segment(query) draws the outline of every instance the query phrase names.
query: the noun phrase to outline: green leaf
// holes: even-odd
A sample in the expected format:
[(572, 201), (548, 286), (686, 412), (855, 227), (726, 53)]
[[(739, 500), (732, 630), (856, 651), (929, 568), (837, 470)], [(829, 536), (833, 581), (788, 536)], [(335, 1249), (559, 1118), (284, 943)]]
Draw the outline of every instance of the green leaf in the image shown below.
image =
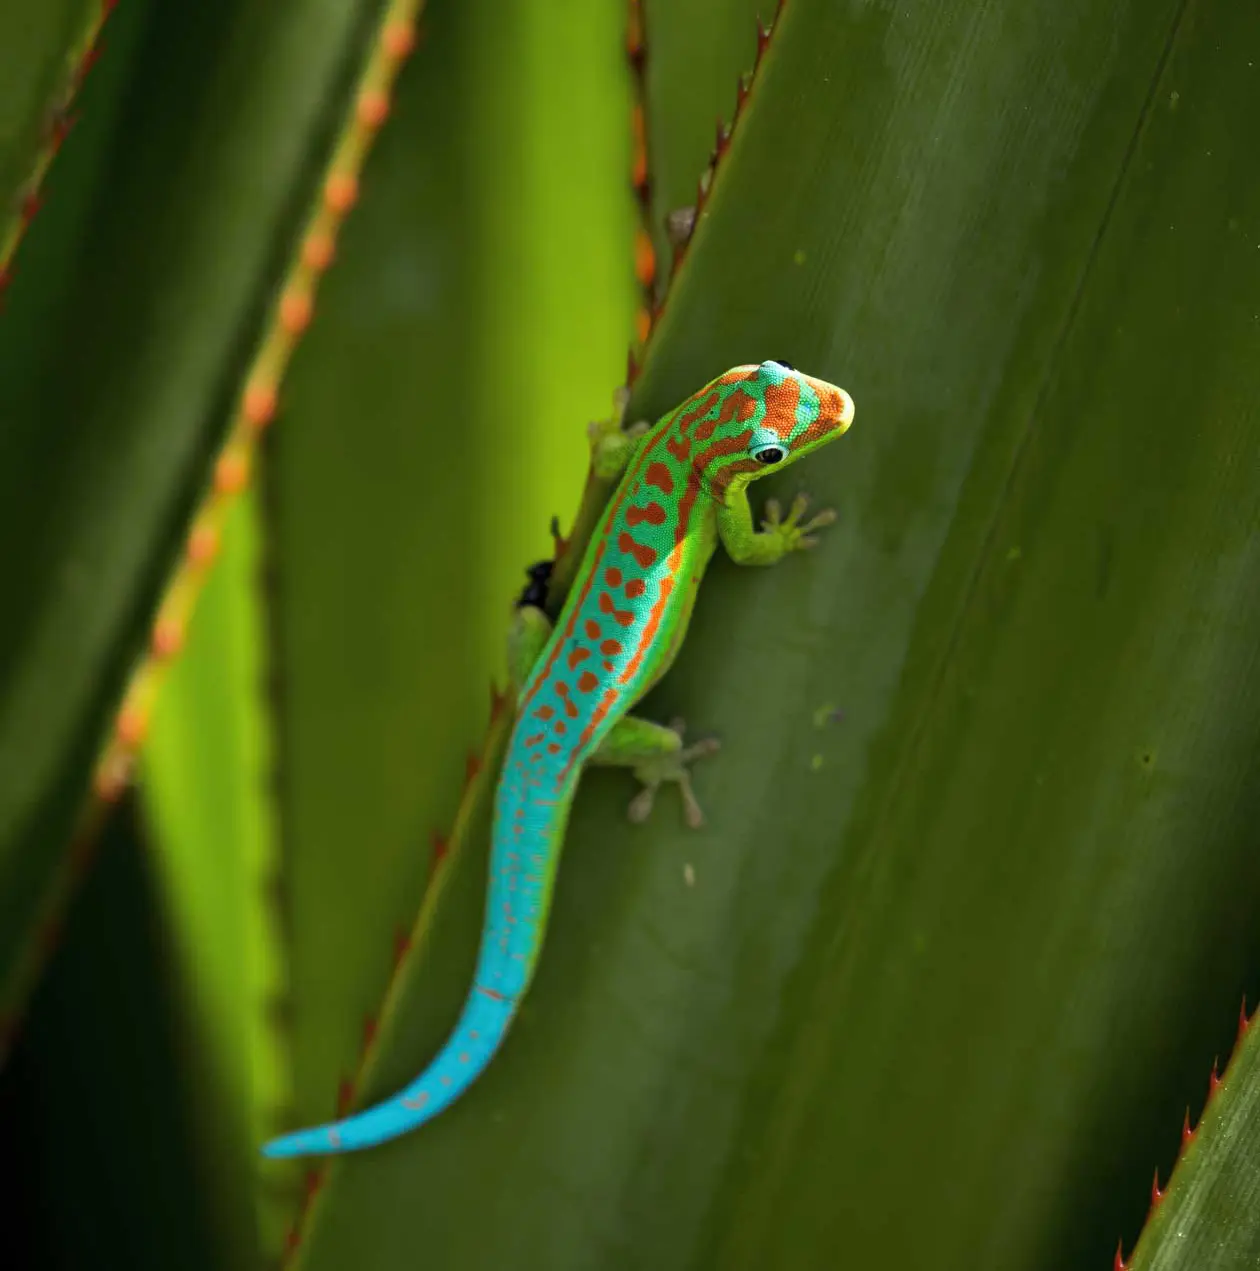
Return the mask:
[(1260, 1182), (1260, 1083), (1257, 1079), (1258, 1029), (1249, 1028), (1219, 1087), (1214, 1090), (1193, 1138), (1185, 1146), (1162, 1200), (1156, 1205), (1127, 1266), (1132, 1271), (1179, 1271), (1183, 1268), (1225, 1269), (1253, 1264), (1260, 1258), (1260, 1224), (1256, 1219)]
[(71, 95), (76, 65), (82, 56), (83, 34), (91, 29), (100, 10), (100, 0), (50, 0), (39, 5), (15, 4), (0, 6), (0, 199), (5, 207), (0, 214), (0, 265), (5, 264), (14, 218), (21, 215), (21, 204), (52, 136), (52, 113)]
[(23, 270), (0, 334), (5, 416), (0, 442), (0, 540), (24, 546), (0, 560), (7, 619), (0, 634), (0, 980), (8, 978), (34, 912), (57, 870), (107, 718), (117, 699), (205, 471), (273, 277), (277, 233), (291, 231), (314, 140), (323, 140), (327, 94), (337, 85), (367, 2), (305, 0), (277, 9), (230, 3), (199, 10), (195, 19), (156, 5), (119, 122), (127, 141), (113, 155), (82, 242), (67, 236), (52, 255), (55, 282), (63, 278), (66, 258), (77, 262), (70, 293), (56, 318), (56, 344), (31, 351), (26, 335), (6, 336), (44, 318), (34, 270)]
[[(752, 69), (756, 55), (759, 18), (771, 19), (775, 0), (732, 0), (719, 10), (702, 0), (645, 0), (643, 7), (645, 46), (643, 85), (645, 101), (652, 204), (652, 226), (660, 262), (669, 263), (673, 254), (663, 232), (668, 213), (695, 204), (699, 180), (713, 154), (717, 128), (732, 121), (739, 77)], [(669, 272), (663, 263), (660, 273)]]
[[(1244, 56), (1249, 16), (1227, 5), (1056, 3), (1021, 9), (788, 7), (652, 350), (629, 415), (655, 415), (728, 364), (778, 355), (847, 386), (859, 404), (854, 432), (799, 476), (842, 514), (817, 554), (762, 575), (714, 565), (679, 663), (647, 708), (723, 737), (723, 755), (696, 775), (711, 826), (691, 837), (660, 807), (649, 831), (624, 826), (625, 779), (592, 773), (575, 808), (539, 976), (508, 1044), (471, 1093), (415, 1136), (331, 1166), (301, 1266), (409, 1266), (417, 1239), (443, 1265), (993, 1266), (1106, 1265), (1119, 1229), (1139, 1215), (1160, 1118), (1236, 998), (1260, 881), (1252, 853), (1255, 603), (1255, 326), (1258, 257), (1242, 254), (1258, 194), (1243, 131), (1218, 124), (1255, 111)], [(449, 964), (470, 967), (483, 865), (461, 859), (429, 955), (440, 976), (413, 975), (384, 1035), (367, 1095), (382, 1097), (419, 1071), (455, 1014)], [(1188, 52), (1205, 60), (1191, 109), (1189, 80)]]
[[(1260, 188), (1246, 122), (1260, 114), (1260, 18), (1232, 0), (1062, 0), (881, 4), (788, 3), (657, 329), (629, 414), (655, 416), (731, 363), (780, 356), (848, 387), (859, 409), (849, 437), (757, 493), (790, 498), (800, 481), (841, 515), (815, 552), (761, 572), (714, 561), (681, 659), (643, 711), (722, 738), (723, 752), (695, 773), (708, 828), (689, 834), (668, 797), (645, 829), (626, 824), (627, 776), (593, 771), (578, 795), (537, 980), (496, 1062), (454, 1107), (410, 1137), (331, 1164), (301, 1232), (303, 1269), (485, 1266), (1102, 1268), (1138, 1235), (1155, 1166), (1166, 1176), (1181, 1124), (1255, 979), (1260, 504)], [(147, 1023), (174, 1015), (184, 1047), (128, 1067), (129, 1018), (85, 976), (59, 1002), (90, 1006), (36, 1038), (31, 1065), (54, 1094), (36, 1119), (53, 1215), (79, 1198), (85, 1124), (111, 1126), (110, 1214), (135, 1265), (161, 1262), (180, 1238), (224, 1266), (250, 1262), (247, 1150), (289, 1083), (259, 1010), (267, 936), (256, 867), (271, 853), (258, 733), (272, 733), (292, 991), (267, 1017), (291, 1025), (293, 1122), (328, 1118), (370, 1013), (377, 1031), (356, 1095), (367, 1104), (413, 1078), (440, 1045), (467, 989), (484, 905), (489, 773), (463, 802), (460, 840), (431, 887), (429, 835), (453, 825), (467, 750), (478, 744), (520, 566), (547, 552), (546, 517), (577, 499), (585, 418), (607, 412), (631, 305), (625, 92), (618, 7), (435, 2), (283, 395), (261, 507), (269, 587), (260, 613), (245, 568), (216, 580), (186, 674), (156, 723), (151, 818), (181, 1009), (171, 1013), (149, 954), (101, 965)], [(32, 240), (0, 337), (0, 525), (7, 620), (0, 636), (0, 962), (24, 943), (34, 900), (55, 866), (103, 724), (143, 631), (350, 94), (379, 6), (309, 0), (296, 7), (131, 8), (135, 48), (79, 170)], [(1133, 1260), (1144, 1266), (1223, 1266), (1256, 1250), (1249, 1041)], [(681, 5), (648, 13), (659, 211), (685, 189), (718, 84), (728, 114), (747, 15)], [(173, 1202), (151, 1179), (154, 1141), (169, 1155)], [(108, 1090), (76, 1106), (84, 1055)], [(271, 698), (257, 691), (262, 628), (270, 634)], [(103, 909), (138, 931), (134, 894)], [(413, 934), (400, 974), (390, 974), (398, 928)], [(264, 1176), (264, 1225), (286, 1200)]]
[(276, 845), (269, 794), (270, 757), (262, 706), (264, 629), (258, 597), (259, 549), (255, 501), (247, 495), (233, 506), (223, 525), (219, 557), (198, 605), (189, 640), (162, 687), (142, 768), (141, 791), (154, 851), (154, 887), (171, 940), (170, 972), (182, 1001), (183, 1060), (197, 1090), (193, 1111), (207, 1208), (217, 1207), (215, 1226), (234, 1266), (259, 1265), (259, 1248), (274, 1255), (280, 1249), (287, 1213), (274, 1203), (267, 1175), (260, 1181), (258, 1146), (276, 1130), (277, 1111), (288, 1107), (288, 1057), (275, 1028), (274, 1007), (285, 991), (275, 912)]
[(6, 1190), (5, 1235), (9, 1265), (25, 1267), (124, 1266), (138, 1271), (161, 1271), (177, 1266), (192, 1271), (219, 1271), (229, 1244), (206, 1197), (192, 1145), (199, 1092), (181, 1061), (179, 984), (167, 972), (164, 955), (170, 933), (157, 913), (151, 870), (127, 800), (103, 833), (97, 864), (75, 901), (72, 920), (49, 966), (11, 1060), (0, 1077), (0, 1133), (12, 1186)]

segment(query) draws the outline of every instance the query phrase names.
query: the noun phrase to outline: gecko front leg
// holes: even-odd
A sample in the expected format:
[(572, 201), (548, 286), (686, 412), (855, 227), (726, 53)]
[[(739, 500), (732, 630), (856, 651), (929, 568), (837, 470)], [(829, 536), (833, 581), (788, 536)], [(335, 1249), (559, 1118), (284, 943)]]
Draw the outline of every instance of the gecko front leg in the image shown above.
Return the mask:
[(605, 481), (618, 479), (630, 462), (650, 427), (648, 421), (639, 421), (623, 429), (620, 414), (610, 419), (592, 422), (588, 427), (591, 455), (591, 467), (596, 476)]
[(718, 529), (721, 540), (728, 553), (737, 563), (751, 565), (768, 565), (776, 563), (790, 552), (812, 548), (818, 541), (813, 532), (836, 521), (834, 509), (824, 509), (803, 524), (801, 519), (808, 505), (808, 497), (800, 493), (794, 500), (785, 519), (778, 501), (773, 499), (767, 501), (765, 518), (760, 531), (753, 530), (751, 509), (745, 490), (730, 492), (718, 513)]

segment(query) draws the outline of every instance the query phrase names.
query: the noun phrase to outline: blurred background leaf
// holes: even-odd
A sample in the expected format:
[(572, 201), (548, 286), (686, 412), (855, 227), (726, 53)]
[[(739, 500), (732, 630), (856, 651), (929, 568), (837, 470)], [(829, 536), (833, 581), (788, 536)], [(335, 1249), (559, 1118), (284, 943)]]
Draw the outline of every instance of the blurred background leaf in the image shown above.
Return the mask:
[(329, 131), (330, 95), (361, 55), (362, 13), (337, 0), (307, 0), (279, 11), (232, 3), (186, 14), (140, 5), (117, 16), (139, 59), (125, 85), (101, 75), (124, 98), (113, 135), (95, 135), (109, 170), (92, 189), (89, 215), (48, 227), (55, 285), (65, 256), (76, 265), (54, 328), (40, 312), (39, 275), (28, 259), (9, 294), (4, 331), (25, 332), (27, 319), (50, 337), (33, 350), (24, 335), (0, 342), (4, 429), (0, 442), (0, 537), (23, 548), (0, 557), (7, 609), (0, 635), (0, 975), (7, 977), (79, 806), (92, 760), (178, 545), (275, 278), (278, 248), (287, 247)]
[(67, 123), (68, 111), (83, 73), (84, 61), (108, 7), (99, 0), (54, 0), (37, 6), (13, 4), (0, 7), (0, 196), (4, 200), (0, 218), (0, 294), (4, 289), (8, 268), (33, 200), (38, 198), (41, 179), (48, 166), (52, 140)]
[[(1260, 12), (1222, 0), (834, 5), (794, 0), (783, 11), (635, 385), (630, 417), (655, 416), (731, 363), (778, 356), (846, 386), (859, 404), (856, 428), (798, 476), (841, 517), (816, 553), (765, 573), (714, 562), (682, 658), (645, 710), (723, 737), (723, 754), (696, 775), (709, 827), (689, 834), (667, 798), (645, 831), (625, 824), (625, 776), (594, 772), (578, 797), (540, 973), (506, 1047), (471, 1093), (419, 1134), (332, 1165), (300, 1227), (302, 1267), (486, 1266), (1102, 1267), (1138, 1235), (1156, 1166), (1168, 1177), (1186, 1104), (1199, 1115), (1213, 1055), (1229, 1053), (1240, 997), (1255, 986), (1258, 629), (1260, 188), (1245, 122), (1260, 112)], [(143, 786), (146, 853), (124, 820), (111, 859), (138, 862), (127, 891), (157, 933), (124, 974), (153, 1006), (135, 1040), (78, 1008), (113, 964), (63, 950), (5, 1082), (22, 1138), (59, 1163), (87, 1133), (47, 1107), (64, 1091), (91, 1126), (168, 1119), (170, 1225), (218, 1266), (253, 1264), (301, 1205), (301, 1169), (254, 1172), (257, 1136), (330, 1116), (390, 985), (400, 932), (414, 939), (380, 1022), (362, 1097), (383, 1095), (418, 1072), (454, 1018), (472, 966), (485, 887), (486, 783), (464, 800), (467, 824), (422, 911), (436, 835), (448, 835), (501, 663), (506, 611), (523, 565), (548, 553), (547, 516), (573, 513), (584, 465), (581, 424), (608, 411), (632, 317), (629, 99), (620, 5), (434, 2), (284, 391), (257, 508), (246, 509), (158, 717)], [(8, 541), (33, 545), (7, 568), (53, 588), (47, 563), (96, 550), (80, 610), (21, 605), (5, 713), (22, 724), (62, 668), (43, 743), (62, 784), (33, 783), (38, 747), (0, 778), (0, 810), (43, 788), (48, 820), (6, 842), (7, 861), (50, 863), (60, 850), (93, 745), (173, 551), (380, 12), (325, 4), (269, 17), (246, 8), (140, 17), (116, 140), (95, 143), (100, 186), (62, 233), (85, 264), (55, 314), (31, 287), (0, 330), (41, 331), (89, 352), (51, 398), (32, 388), (4, 432), (46, 463), (44, 520), (12, 465)], [(644, 75), (655, 233), (694, 184), (757, 45), (751, 7), (646, 4)], [(1248, 1180), (1257, 1170), (1245, 1051), (1135, 1256), (1134, 1266), (1250, 1266), (1260, 1235)], [(93, 1128), (114, 1143), (120, 1248), (146, 1248), (150, 1140)], [(107, 1057), (141, 1045), (175, 1070), (166, 1096), (123, 1074), (104, 1100), (75, 1065), (79, 1030)], [(65, 501), (91, 458), (73, 402), (90, 437), (163, 438), (144, 499), (121, 501), (134, 472), (108, 449), (90, 500)], [(80, 1266), (44, 1229), (81, 1191), (70, 1167), (38, 1173), (46, 1261)], [(2, 936), (27, 936), (13, 865)], [(84, 896), (75, 939), (106, 941)], [(112, 276), (133, 288), (102, 303)]]
[(253, 1158), (257, 1143), (273, 1132), (278, 1111), (288, 1106), (291, 1077), (283, 1005), (287, 993), (277, 911), (277, 843), (270, 791), (270, 738), (263, 709), (265, 632), (258, 590), (261, 565), (257, 506), (249, 494), (236, 504), (223, 529), (219, 559), (201, 600), (186, 649), (158, 701), (146, 757), (142, 803), (154, 847), (154, 877), (170, 943), (167, 955), (183, 1007), (183, 1060), (198, 1094), (192, 1108), (203, 1169), (214, 1176), (203, 1195), (219, 1208), (214, 1225), (231, 1249), (231, 1266), (257, 1263), (255, 1249), (279, 1250), (289, 1205), (277, 1202), (273, 1185), (259, 1188)]

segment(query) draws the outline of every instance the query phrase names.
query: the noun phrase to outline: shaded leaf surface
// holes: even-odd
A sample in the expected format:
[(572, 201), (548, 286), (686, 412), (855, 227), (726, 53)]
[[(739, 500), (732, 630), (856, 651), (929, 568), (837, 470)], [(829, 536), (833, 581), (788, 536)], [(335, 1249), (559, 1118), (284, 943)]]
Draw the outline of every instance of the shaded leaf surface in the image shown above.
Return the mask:
[(52, 0), (39, 4), (11, 3), (0, 7), (0, 200), (0, 248), (3, 244), (10, 216), (17, 210), (40, 148), (46, 143), (50, 111), (66, 82), (70, 55), (92, 15), (99, 8), (99, 0)]
[[(443, 1264), (506, 1259), (519, 1266), (819, 1265), (1053, 1267), (1109, 1261), (1118, 1227), (1140, 1215), (1148, 1174), (1124, 1166), (1157, 1155), (1153, 1108), (1175, 1101), (1248, 972), (1249, 916), (1260, 898), (1245, 761), (1255, 745), (1255, 712), (1218, 713), (1253, 659), (1255, 473), (1236, 457), (1254, 452), (1253, 259), (1223, 256), (1218, 226), (1247, 217), (1255, 189), (1237, 155), (1205, 191), (1172, 174), (1200, 139), (1156, 128), (1179, 48), (1210, 58), (1241, 44), (1202, 33), (1227, 7), (1058, 4), (1019, 9), (790, 5), (629, 413), (653, 416), (729, 363), (779, 355), (850, 387), (859, 405), (854, 432), (800, 476), (843, 514), (817, 555), (762, 575), (715, 565), (682, 658), (648, 709), (721, 734), (725, 752), (696, 778), (711, 826), (688, 837), (661, 807), (649, 832), (623, 826), (627, 782), (593, 773), (578, 799), (541, 971), (508, 1045), (470, 1095), (417, 1135), (334, 1166), (302, 1265), (333, 1268), (355, 1253), (383, 1267), (406, 1265), (416, 1238)], [(383, 1046), (371, 1093), (381, 1095), (415, 1075), (454, 1014), (418, 976)], [(468, 860), (445, 915), (470, 958), (483, 869)], [(1213, 92), (1242, 91), (1218, 66)]]
[(758, 15), (768, 20), (775, 8), (771, 0), (737, 0), (720, 6), (721, 11), (701, 0), (645, 0), (643, 6), (645, 39), (644, 86), (652, 203), (652, 230), (663, 283), (673, 253), (664, 233), (665, 219), (672, 211), (695, 204), (698, 183), (712, 155), (719, 124), (729, 124), (734, 113), (739, 76), (751, 71), (756, 56)]
[(77, 897), (70, 925), (33, 1002), (21, 1042), (0, 1079), (0, 1143), (5, 1154), (6, 1178), (22, 1180), (16, 1188), (6, 1188), (3, 1203), (7, 1266), (65, 1268), (100, 1265), (155, 1271), (176, 1266), (193, 1271), (213, 1271), (232, 1264), (192, 1148), (197, 1087), (190, 1081), (180, 1043), (182, 1002), (176, 980), (165, 973), (171, 932), (159, 916), (145, 855), (128, 801), (104, 833), (97, 867)]
[(190, 637), (159, 696), (140, 779), (143, 805), (153, 845), (153, 888), (171, 943), (169, 972), (182, 1001), (184, 1063), (192, 1072), (197, 1095), (192, 1108), (207, 1209), (217, 1207), (216, 1226), (233, 1267), (259, 1265), (261, 1249), (274, 1256), (280, 1249), (288, 1209), (271, 1203), (274, 1173), (261, 1164), (257, 1149), (288, 1108), (288, 1058), (277, 1035), (276, 1009), (285, 989), (276, 922), (275, 849), (268, 740), (263, 715), (263, 617), (259, 600), (260, 561), (255, 500), (247, 495), (235, 504), (224, 523), (219, 557), (198, 605)]
[[(0, 974), (10, 964), (62, 848), (85, 789), (89, 767), (200, 481), (274, 269), (276, 234), (294, 216), (293, 192), (306, 176), (310, 148), (324, 126), (325, 97), (337, 80), (362, 7), (331, 0), (310, 0), (278, 10), (223, 4), (187, 14), (155, 10), (120, 122), (128, 141), (114, 153), (107, 189), (101, 191), (85, 241), (64, 246), (80, 263), (58, 325), (58, 347), (39, 360), (15, 359), (16, 380), (5, 384), (7, 416), (0, 442), (0, 534), (29, 548), (0, 561), (6, 619), (0, 631)], [(58, 373), (66, 349), (74, 350), (74, 375)], [(16, 293), (14, 309), (5, 316), (21, 330)]]

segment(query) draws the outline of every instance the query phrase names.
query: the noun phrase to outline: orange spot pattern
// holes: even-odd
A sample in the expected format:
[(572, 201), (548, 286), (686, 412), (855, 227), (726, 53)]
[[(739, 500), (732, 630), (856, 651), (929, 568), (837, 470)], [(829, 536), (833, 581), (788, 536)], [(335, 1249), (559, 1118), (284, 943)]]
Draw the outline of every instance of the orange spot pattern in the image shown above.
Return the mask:
[(666, 464), (658, 460), (650, 463), (645, 471), (644, 478), (644, 483), (658, 489), (666, 496), (670, 495), (675, 488), (672, 473)]
[(630, 626), (634, 620), (634, 615), (632, 611), (617, 609), (611, 597), (606, 593), (601, 593), (598, 602), (600, 610), (610, 616), (621, 626)]
[(688, 435), (670, 436), (665, 443), (666, 449), (679, 464), (684, 464), (688, 461), (691, 451), (691, 442)]
[(620, 551), (633, 557), (640, 567), (646, 569), (657, 561), (657, 552), (650, 546), (638, 543), (628, 532), (623, 531), (618, 536), (617, 545)]
[(659, 526), (664, 524), (667, 518), (666, 511), (660, 503), (653, 501), (642, 507), (632, 506), (627, 509), (625, 519), (628, 526), (635, 527), (645, 522), (654, 526)]

